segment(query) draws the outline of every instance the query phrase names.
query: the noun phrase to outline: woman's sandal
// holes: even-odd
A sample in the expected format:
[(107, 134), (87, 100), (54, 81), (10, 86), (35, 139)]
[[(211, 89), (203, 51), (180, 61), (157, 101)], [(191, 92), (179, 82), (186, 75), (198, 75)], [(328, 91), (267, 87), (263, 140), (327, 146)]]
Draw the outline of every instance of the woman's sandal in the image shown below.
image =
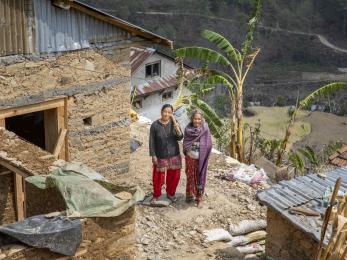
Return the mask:
[(150, 205), (156, 205), (157, 203), (157, 201), (158, 199), (154, 197), (150, 200)]
[(194, 196), (186, 196), (186, 203), (190, 203), (194, 202)]
[(176, 196), (171, 196), (167, 195), (167, 198), (173, 203), (174, 203), (178, 200)]

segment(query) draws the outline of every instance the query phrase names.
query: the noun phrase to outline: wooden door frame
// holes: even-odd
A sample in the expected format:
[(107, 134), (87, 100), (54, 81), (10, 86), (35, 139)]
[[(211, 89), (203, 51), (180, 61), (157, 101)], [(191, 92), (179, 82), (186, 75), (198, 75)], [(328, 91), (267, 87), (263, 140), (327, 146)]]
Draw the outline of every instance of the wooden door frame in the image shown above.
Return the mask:
[[(11, 108), (7, 108), (0, 110), (0, 127), (7, 127), (5, 122), (6, 118), (22, 115), (30, 113), (42, 111), (44, 112), (44, 117), (46, 146), (48, 152), (53, 153), (55, 152), (56, 142), (58, 141), (60, 132), (62, 132), (62, 129), (67, 129), (67, 113), (68, 97), (61, 97), (53, 99), (47, 100), (41, 102), (28, 105)], [(63, 145), (58, 155), (59, 159), (69, 160), (68, 145), (67, 134), (64, 139)], [(46, 121), (50, 118), (50, 122)]]

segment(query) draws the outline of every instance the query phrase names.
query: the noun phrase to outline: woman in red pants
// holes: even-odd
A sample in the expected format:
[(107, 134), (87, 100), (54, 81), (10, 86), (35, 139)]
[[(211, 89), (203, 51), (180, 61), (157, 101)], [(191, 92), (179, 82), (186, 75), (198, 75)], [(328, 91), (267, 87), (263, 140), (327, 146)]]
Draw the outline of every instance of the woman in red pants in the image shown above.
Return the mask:
[(154, 188), (153, 197), (151, 203), (155, 203), (157, 199), (161, 196), (161, 190), (165, 180), (165, 172), (166, 174), (166, 189), (167, 197), (173, 202), (176, 200), (175, 195), (177, 186), (179, 182), (182, 163), (178, 141), (183, 140), (183, 135), (179, 125), (173, 116), (173, 107), (166, 103), (161, 110), (161, 118), (153, 122), (150, 129), (149, 148), (152, 159), (153, 167), (153, 190)]

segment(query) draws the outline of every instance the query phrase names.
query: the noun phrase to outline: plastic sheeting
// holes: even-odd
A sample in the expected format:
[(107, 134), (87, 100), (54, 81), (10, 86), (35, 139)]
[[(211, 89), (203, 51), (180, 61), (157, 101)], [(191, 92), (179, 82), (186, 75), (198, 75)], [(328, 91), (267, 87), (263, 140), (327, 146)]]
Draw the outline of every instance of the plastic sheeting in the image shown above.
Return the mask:
[(46, 248), (54, 252), (70, 256), (73, 256), (76, 252), (80, 244), (82, 238), (81, 231), (82, 233), (81, 220), (72, 220), (62, 216), (52, 218), (48, 218), (42, 215), (27, 218), (22, 221), (0, 227), (0, 246), (20, 241), (21, 242), (27, 245), (39, 248)]
[[(41, 189), (56, 188), (61, 194), (65, 201), (67, 209), (66, 212), (68, 217), (115, 217), (122, 214), (136, 203), (144, 199), (144, 193), (137, 187), (129, 190), (125, 190), (105, 180), (101, 175), (82, 164), (78, 163), (66, 163), (64, 162), (48, 175), (42, 176), (34, 176), (26, 178), (26, 180)], [(130, 192), (130, 198), (117, 197), (117, 196), (113, 194), (119, 192)]]

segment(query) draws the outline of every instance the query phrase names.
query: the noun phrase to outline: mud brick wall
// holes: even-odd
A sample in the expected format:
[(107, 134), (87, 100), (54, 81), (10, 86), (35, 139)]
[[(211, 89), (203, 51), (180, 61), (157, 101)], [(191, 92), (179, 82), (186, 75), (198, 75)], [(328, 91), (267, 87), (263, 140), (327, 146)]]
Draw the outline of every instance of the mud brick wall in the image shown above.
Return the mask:
[(59, 96), (68, 96), (71, 101), (68, 105), (68, 139), (70, 160), (81, 161), (85, 163), (107, 177), (111, 177), (118, 173), (126, 173), (129, 168), (130, 150), (129, 146), (130, 132), (130, 121), (129, 117), (130, 101), (130, 77), (131, 73), (129, 60), (130, 48), (116, 46), (108, 49), (84, 50), (39, 57), (26, 57), (6, 59), (2, 58), (0, 64), (0, 108), (16, 107), (36, 103)]
[[(69, 105), (68, 111), (69, 116), (68, 120), (70, 157), (70, 160), (83, 161), (96, 170), (107, 175), (111, 174), (114, 172), (123, 173), (128, 171), (130, 152), (129, 144), (130, 134), (129, 120), (128, 119), (130, 98), (129, 85), (123, 83), (114, 88), (106, 89), (90, 95), (75, 95), (74, 103)], [(83, 119), (89, 118), (89, 124), (85, 124)]]
[(0, 176), (0, 225), (12, 223), (16, 221), (15, 202), (14, 189), (14, 179), (13, 174), (8, 174), (6, 175)]
[(314, 259), (315, 253), (318, 247), (318, 243), (312, 238), (297, 228), (291, 223), (280, 215), (268, 208), (267, 215), (267, 227), (266, 250), (266, 255), (270, 257), (275, 260), (294, 260), (292, 259), (309, 260)]

